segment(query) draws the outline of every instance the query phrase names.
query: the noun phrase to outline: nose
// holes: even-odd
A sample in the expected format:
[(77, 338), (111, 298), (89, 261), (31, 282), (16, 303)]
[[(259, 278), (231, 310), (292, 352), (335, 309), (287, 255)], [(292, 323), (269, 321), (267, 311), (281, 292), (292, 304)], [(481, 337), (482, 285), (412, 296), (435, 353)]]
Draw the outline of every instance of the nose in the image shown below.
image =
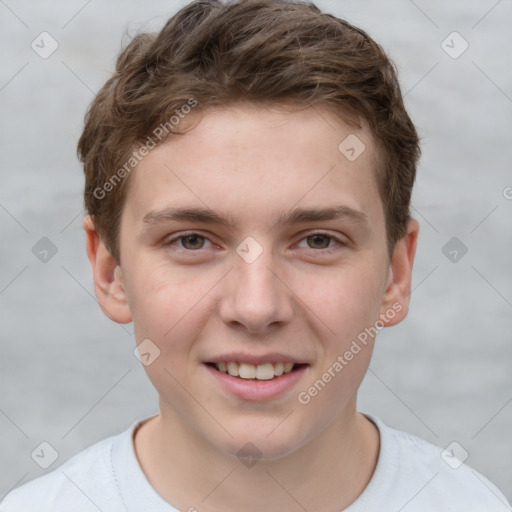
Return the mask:
[(250, 334), (266, 335), (290, 322), (293, 314), (293, 295), (290, 284), (286, 282), (286, 277), (283, 271), (278, 270), (283, 268), (277, 265), (273, 259), (271, 252), (265, 250), (256, 260), (249, 263), (239, 256), (235, 257), (235, 268), (229, 273), (225, 282), (219, 311), (222, 321), (231, 327), (244, 330)]

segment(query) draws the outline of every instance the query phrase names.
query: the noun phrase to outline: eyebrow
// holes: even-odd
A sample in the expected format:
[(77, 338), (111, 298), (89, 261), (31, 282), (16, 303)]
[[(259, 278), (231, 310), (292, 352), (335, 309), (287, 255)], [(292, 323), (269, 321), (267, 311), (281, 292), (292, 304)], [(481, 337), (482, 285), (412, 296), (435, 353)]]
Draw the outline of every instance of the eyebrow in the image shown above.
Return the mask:
[[(280, 214), (275, 225), (280, 227), (288, 225), (293, 225), (302, 223), (335, 220), (347, 220), (368, 229), (370, 228), (368, 216), (363, 212), (344, 205), (338, 205), (319, 209), (317, 208), (299, 208), (286, 212)], [(232, 215), (227, 216), (207, 208), (189, 207), (171, 207), (160, 210), (151, 211), (143, 217), (143, 224), (150, 226), (175, 221), (185, 221), (202, 223), (225, 226), (232, 230), (236, 227), (236, 220)]]

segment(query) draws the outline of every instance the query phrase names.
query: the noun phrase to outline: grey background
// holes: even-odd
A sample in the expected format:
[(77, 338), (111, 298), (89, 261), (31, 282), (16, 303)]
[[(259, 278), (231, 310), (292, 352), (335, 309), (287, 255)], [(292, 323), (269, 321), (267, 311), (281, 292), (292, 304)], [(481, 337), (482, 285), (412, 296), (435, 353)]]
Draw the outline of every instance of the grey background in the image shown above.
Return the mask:
[[(512, 214), (511, 136), (512, 120), (512, 0), (451, 1), (369, 0), (337, 1), (317, 0), (317, 5), (366, 29), (398, 64), (406, 105), (422, 136), (423, 155), (413, 200), (414, 213), (422, 226), (414, 271), (411, 310), (406, 321), (379, 334), (375, 356), (360, 392), (360, 410), (378, 415), (389, 425), (415, 434), (443, 448), (456, 439), (469, 453), (467, 464), (483, 473), (512, 500), (512, 283), (510, 277)], [(124, 33), (158, 29), (186, 1), (52, 1), (0, 0), (0, 106), (1, 110), (0, 267), (0, 461), (0, 499), (9, 489), (45, 473), (31, 458), (31, 452), (44, 440), (54, 446), (60, 456), (47, 472), (90, 444), (127, 428), (132, 421), (157, 412), (157, 396), (132, 352), (135, 346), (132, 325), (120, 326), (104, 316), (96, 303), (81, 221), (83, 176), (74, 152), (86, 108), (111, 71)], [(60, 46), (48, 59), (42, 59), (29, 45), (43, 31), (48, 31)], [(469, 43), (469, 48), (455, 60), (440, 45), (455, 30)], [(469, 249), (466, 255), (452, 263), (441, 250), (454, 235)], [(49, 237), (58, 252), (43, 264), (31, 250), (42, 237)]]

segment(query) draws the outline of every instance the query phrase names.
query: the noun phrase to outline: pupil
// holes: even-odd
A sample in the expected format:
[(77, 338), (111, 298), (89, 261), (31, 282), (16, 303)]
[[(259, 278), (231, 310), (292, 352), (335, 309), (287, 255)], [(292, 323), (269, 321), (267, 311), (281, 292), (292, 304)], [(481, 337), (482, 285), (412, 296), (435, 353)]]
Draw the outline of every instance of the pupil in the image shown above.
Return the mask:
[[(185, 237), (185, 241), (186, 241), (185, 245), (186, 247), (192, 239), (191, 245), (194, 246), (194, 244), (196, 244), (198, 239), (200, 238), (202, 238), (197, 235), (189, 235)], [(193, 248), (197, 248), (198, 247), (191, 247)], [(200, 245), (201, 247), (201, 244)]]
[[(318, 246), (318, 239), (320, 239), (320, 245), (322, 245), (321, 240), (324, 239), (324, 243), (327, 239), (328, 238), (324, 235), (312, 235), (314, 236), (310, 237), (314, 239), (314, 244)], [(325, 242), (323, 245), (325, 246)]]

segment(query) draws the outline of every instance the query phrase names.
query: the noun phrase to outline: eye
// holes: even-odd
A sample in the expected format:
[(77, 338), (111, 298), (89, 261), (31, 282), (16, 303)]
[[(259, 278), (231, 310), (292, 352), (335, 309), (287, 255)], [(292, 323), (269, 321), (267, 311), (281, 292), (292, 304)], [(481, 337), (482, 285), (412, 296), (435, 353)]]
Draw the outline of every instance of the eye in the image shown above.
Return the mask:
[[(164, 247), (174, 246), (177, 242), (179, 244), (177, 249), (189, 252), (196, 252), (204, 248), (205, 248), (205, 242), (211, 243), (207, 237), (195, 232), (188, 233), (183, 233), (167, 240), (162, 243)], [(301, 241), (305, 240), (309, 246), (305, 248), (322, 250), (322, 252), (333, 252), (338, 247), (332, 247), (330, 242), (335, 241), (338, 246), (346, 246), (347, 244), (338, 238), (330, 234), (323, 232), (315, 232), (309, 234), (301, 239)]]
[(337, 248), (334, 247), (329, 247), (331, 241), (335, 241), (339, 246), (343, 246), (348, 245), (338, 238), (334, 236), (324, 232), (315, 232), (310, 234), (301, 240), (305, 240), (308, 244), (308, 248), (318, 249), (322, 249), (326, 252), (331, 252)]
[(182, 245), (177, 248), (192, 252), (193, 252), (203, 248), (205, 243), (208, 239), (206, 237), (194, 232), (183, 234), (176, 237), (166, 240), (163, 244), (165, 246), (170, 246), (175, 244), (173, 243), (179, 241)]

